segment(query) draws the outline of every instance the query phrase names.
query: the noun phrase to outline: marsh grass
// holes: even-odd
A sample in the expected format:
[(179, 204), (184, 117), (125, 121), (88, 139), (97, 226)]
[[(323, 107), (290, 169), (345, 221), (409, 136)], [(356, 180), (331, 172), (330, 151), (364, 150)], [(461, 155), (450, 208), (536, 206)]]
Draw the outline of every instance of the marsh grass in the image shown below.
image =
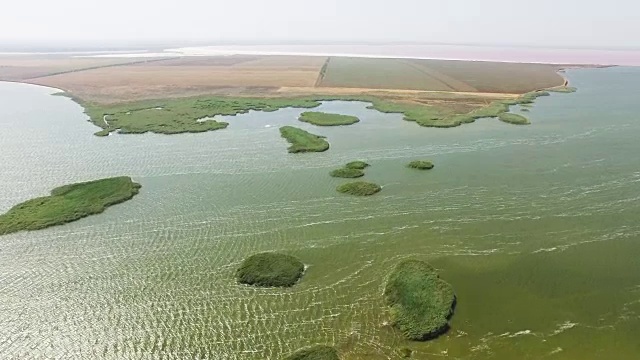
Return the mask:
[(26, 230), (37, 230), (78, 220), (85, 217), (103, 212), (107, 207), (127, 201), (137, 194), (141, 186), (133, 181), (128, 177), (117, 177), (67, 185), (53, 189), (50, 196), (36, 198), (17, 205), (12, 208), (6, 213), (0, 216), (0, 235)]
[(390, 307), (393, 324), (410, 340), (423, 341), (432, 339), (446, 332), (449, 327), (449, 320), (452, 315), (456, 300), (452, 286), (440, 278), (434, 268), (426, 262), (417, 260), (405, 260), (397, 265), (389, 277), (384, 292), (387, 303)]
[(309, 123), (318, 126), (342, 126), (351, 125), (359, 122), (360, 121), (357, 117), (353, 116), (320, 112), (304, 112), (299, 116), (299, 121)]
[(337, 169), (330, 172), (330, 176), (340, 178), (357, 178), (361, 177), (365, 175), (364, 171), (357, 169), (353, 169), (345, 167), (343, 168)]
[(370, 166), (371, 165), (363, 161), (354, 161), (347, 163), (345, 166), (345, 168), (352, 169), (363, 170)]
[(253, 255), (246, 259), (237, 270), (236, 275), (239, 283), (263, 287), (290, 287), (296, 284), (302, 276), (304, 272), (304, 264), (294, 257), (289, 255), (284, 254), (267, 252)]
[(526, 125), (530, 124), (530, 121), (525, 117), (521, 115), (513, 113), (501, 113), (498, 117), (501, 121), (512, 124), (519, 125)]
[[(509, 110), (510, 105), (532, 104), (537, 97), (550, 95), (547, 91), (534, 91), (522, 95), (515, 99), (494, 101), (482, 107), (466, 113), (458, 113), (449, 107), (411, 102), (399, 102), (368, 95), (354, 96), (317, 96), (278, 98), (213, 97), (207, 96), (140, 101), (107, 105), (85, 102), (79, 99), (65, 94), (83, 106), (92, 123), (101, 128), (95, 135), (104, 136), (116, 131), (123, 134), (139, 134), (149, 132), (168, 134), (207, 132), (226, 128), (228, 123), (211, 120), (201, 121), (200, 119), (218, 116), (243, 114), (253, 110), (271, 112), (287, 107), (304, 108), (312, 108), (320, 106), (320, 101), (340, 100), (345, 101), (362, 101), (371, 103), (370, 108), (385, 113), (402, 113), (405, 120), (414, 122), (425, 127), (454, 127), (473, 122), (477, 119), (487, 117), (494, 118)], [(322, 126), (346, 125), (357, 122), (357, 118), (344, 115), (315, 112), (307, 112), (302, 115), (300, 120)], [(548, 90), (558, 92), (571, 92), (574, 88), (560, 87)], [(104, 115), (109, 116), (108, 124), (104, 122)]]
[[(84, 102), (72, 97), (73, 100), (81, 104), (93, 124), (103, 129), (94, 135), (105, 136), (114, 131), (124, 134), (140, 134), (148, 132), (165, 134), (196, 133), (223, 129), (227, 127), (228, 123), (213, 120), (201, 121), (200, 119), (218, 116), (243, 114), (253, 110), (258, 111), (272, 112), (287, 107), (308, 108), (318, 107), (320, 103), (311, 99), (293, 98), (253, 98), (231, 97), (196, 97), (141, 101), (106, 105)], [(104, 122), (105, 114), (109, 116), (108, 124)]]
[(357, 196), (370, 196), (376, 194), (382, 190), (381, 186), (376, 184), (362, 181), (357, 181), (344, 184), (338, 186), (336, 190), (341, 193)]
[(423, 160), (414, 160), (416, 161), (412, 161), (406, 166), (413, 169), (424, 170), (434, 169), (434, 165), (432, 162)]
[(573, 87), (565, 86), (561, 86), (557, 87), (554, 87), (546, 89), (546, 91), (560, 93), (573, 93), (577, 91), (577, 88)]
[(321, 345), (317, 345), (307, 348), (301, 349), (290, 355), (284, 358), (284, 360), (340, 360), (337, 352), (335, 348), (329, 346)]
[(324, 137), (313, 134), (301, 129), (290, 126), (285, 126), (280, 128), (281, 136), (287, 140), (291, 145), (288, 149), (289, 153), (314, 152), (323, 152), (329, 149), (329, 144)]

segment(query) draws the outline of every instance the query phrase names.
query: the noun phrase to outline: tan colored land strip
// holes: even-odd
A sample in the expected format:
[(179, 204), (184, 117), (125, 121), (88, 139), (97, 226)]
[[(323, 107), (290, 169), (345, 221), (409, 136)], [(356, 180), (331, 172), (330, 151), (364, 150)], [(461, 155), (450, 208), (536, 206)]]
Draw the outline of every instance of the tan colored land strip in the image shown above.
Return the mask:
[(454, 78), (439, 72), (426, 66), (417, 64), (413, 62), (405, 60), (405, 63), (419, 71), (439, 81), (445, 85), (451, 88), (452, 91), (467, 92), (478, 92), (478, 89), (477, 89), (463, 81)]
[[(238, 55), (231, 56), (189, 57), (162, 59), (116, 59), (55, 57), (51, 58), (27, 57), (7, 59), (0, 57), (0, 80), (13, 80), (62, 89), (79, 99), (103, 104), (152, 99), (210, 95), (214, 96), (281, 97), (299, 96), (366, 95), (395, 100), (422, 103), (446, 102), (449, 107), (463, 107), (484, 104), (496, 99), (510, 99), (521, 95), (501, 88), (509, 84), (532, 84), (541, 73), (548, 78), (553, 74), (557, 79), (557, 86), (565, 80), (552, 73), (559, 69), (532, 64), (499, 64), (455, 63), (443, 61), (419, 62), (400, 59), (395, 63), (403, 63), (399, 67), (388, 61), (378, 62), (374, 59), (363, 60), (378, 78), (385, 79), (384, 69), (378, 65), (391, 64), (394, 71), (402, 71), (404, 65), (407, 72), (425, 80), (427, 84), (433, 84), (434, 89), (408, 90), (396, 87), (403, 77), (388, 79), (395, 83), (394, 88), (381, 88), (369, 86), (353, 87), (317, 87), (321, 71), (328, 57), (292, 56), (272, 56)], [(491, 91), (481, 92), (461, 79), (470, 79), (476, 83), (489, 82)], [(13, 71), (17, 68), (23, 76), (16, 79), (1, 78), (3, 71)], [(361, 67), (352, 65), (352, 71), (363, 71)], [(519, 74), (521, 78), (513, 79), (512, 74)], [(357, 66), (361, 59), (351, 60)], [(371, 84), (385, 85), (384, 81)], [(415, 83), (415, 77), (406, 79)]]
[(277, 91), (278, 93), (287, 94), (315, 94), (338, 95), (352, 95), (356, 94), (385, 93), (407, 96), (408, 95), (424, 95), (428, 96), (443, 95), (450, 98), (460, 96), (467, 96), (480, 97), (490, 99), (509, 99), (518, 97), (522, 94), (494, 93), (468, 92), (452, 91), (448, 92), (444, 91), (410, 90), (384, 89), (353, 88), (337, 87), (322, 87), (318, 88), (314, 87), (280, 87)]
[(149, 58), (142, 60), (138, 58), (81, 58), (58, 56), (46, 56), (42, 55), (32, 56), (19, 55), (13, 56), (6, 55), (0, 57), (0, 80), (7, 81), (15, 81), (33, 79), (60, 74), (94, 69), (106, 67), (114, 67), (133, 64), (138, 64), (161, 60), (157, 58)]

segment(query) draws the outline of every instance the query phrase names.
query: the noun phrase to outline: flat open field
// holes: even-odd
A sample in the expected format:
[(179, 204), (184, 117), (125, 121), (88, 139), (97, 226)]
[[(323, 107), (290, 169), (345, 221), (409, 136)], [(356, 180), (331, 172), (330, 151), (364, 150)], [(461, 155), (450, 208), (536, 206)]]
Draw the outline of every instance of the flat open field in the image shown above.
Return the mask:
[(507, 93), (523, 93), (565, 84), (564, 79), (556, 73), (560, 68), (556, 65), (462, 61), (434, 60), (398, 59), (352, 58), (331, 57), (328, 61), (322, 77), (318, 83), (319, 87), (334, 87), (441, 91)]
[[(0, 80), (19, 81), (59, 88), (82, 101), (107, 104), (126, 101), (207, 95), (232, 96), (260, 96), (275, 97), (321, 95), (370, 95), (384, 98), (417, 102), (437, 100), (445, 93), (464, 93), (466, 98), (491, 97), (486, 94), (495, 94), (499, 97), (525, 93), (533, 90), (562, 85), (565, 81), (557, 72), (561, 67), (553, 65), (431, 60), (351, 58), (312, 56), (276, 56), (254, 55), (178, 57), (170, 58), (86, 58), (63, 55), (31, 55), (9, 56), (0, 56)], [(449, 99), (445, 100), (459, 103), (460, 99)]]
[(242, 56), (232, 57), (208, 57), (174, 58), (144, 63), (139, 63), (114, 67), (105, 67), (82, 71), (30, 79), (29, 82), (63, 89), (85, 101), (106, 102), (117, 102), (135, 99), (147, 99), (211, 94), (224, 95), (263, 94), (276, 90), (281, 86), (298, 87), (307, 87), (315, 85), (321, 68), (326, 59), (322, 57), (264, 56), (260, 57)]
[(159, 60), (151, 58), (87, 58), (73, 57), (66, 55), (0, 55), (0, 80), (9, 81), (27, 81), (36, 78), (77, 71), (84, 71), (97, 68), (137, 63), (146, 63)]

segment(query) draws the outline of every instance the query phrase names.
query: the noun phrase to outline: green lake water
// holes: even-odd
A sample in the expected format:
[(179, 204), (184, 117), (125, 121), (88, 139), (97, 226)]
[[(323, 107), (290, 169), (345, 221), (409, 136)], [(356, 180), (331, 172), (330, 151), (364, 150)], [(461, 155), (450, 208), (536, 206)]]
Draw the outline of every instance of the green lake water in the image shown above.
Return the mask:
[[(138, 196), (101, 214), (68, 225), (0, 237), (0, 359), (277, 359), (298, 348), (317, 343), (336, 345), (344, 359), (398, 359), (398, 348), (411, 347), (414, 359), (640, 359), (640, 112), (638, 67), (567, 71), (578, 92), (539, 98), (529, 114), (532, 126), (514, 126), (490, 118), (452, 129), (421, 128), (398, 115), (377, 113), (362, 103), (326, 102), (319, 110), (360, 116), (362, 122), (348, 127), (320, 128), (296, 121), (301, 109), (285, 109), (271, 113), (251, 113), (229, 118), (230, 128), (205, 134), (161, 135), (115, 135), (100, 139), (79, 106), (67, 98), (49, 95), (55, 90), (19, 84), (0, 83), (0, 211), (66, 183), (128, 174), (144, 186)], [(427, 343), (407, 343), (390, 325), (382, 294), (386, 276), (396, 263), (409, 257), (430, 261), (456, 290), (459, 302), (448, 335)], [(233, 271), (247, 255), (273, 249), (299, 257), (308, 267), (304, 279), (292, 289), (258, 289), (235, 284)], [(353, 159), (372, 163), (364, 179), (381, 184), (384, 190), (372, 198), (357, 198), (337, 194), (334, 187), (346, 181), (329, 177), (327, 172)], [(332, 148), (324, 153), (290, 155), (277, 129), (287, 123), (327, 137)], [(414, 159), (431, 159), (437, 166), (427, 173), (408, 169), (405, 164)]]

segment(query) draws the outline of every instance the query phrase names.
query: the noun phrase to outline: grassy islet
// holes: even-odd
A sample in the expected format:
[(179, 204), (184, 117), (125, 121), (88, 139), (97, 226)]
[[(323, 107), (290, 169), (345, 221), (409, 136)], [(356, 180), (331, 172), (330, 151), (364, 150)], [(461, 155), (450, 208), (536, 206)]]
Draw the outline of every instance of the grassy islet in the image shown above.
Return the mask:
[(373, 183), (362, 181), (357, 181), (344, 184), (338, 186), (336, 190), (341, 193), (346, 194), (357, 196), (370, 196), (376, 194), (382, 190), (381, 186)]
[(292, 256), (284, 254), (269, 252), (252, 255), (245, 259), (241, 265), (237, 270), (236, 274), (238, 282), (244, 284), (262, 287), (290, 287), (296, 284), (302, 276), (304, 272), (304, 264), (299, 260)]
[(359, 122), (360, 121), (357, 117), (353, 116), (320, 112), (305, 112), (300, 115), (299, 120), (300, 121), (312, 124), (318, 126), (342, 126), (351, 125)]
[(450, 284), (440, 278), (436, 270), (426, 262), (417, 260), (405, 260), (397, 265), (389, 277), (384, 292), (387, 303), (390, 307), (393, 324), (410, 340), (423, 341), (432, 339), (446, 332), (449, 328), (449, 320), (452, 315), (456, 300), (453, 288)]
[(281, 136), (287, 140), (291, 145), (288, 149), (289, 153), (314, 152), (323, 152), (329, 149), (329, 144), (324, 137), (316, 135), (295, 127), (289, 126), (280, 127)]
[(88, 216), (101, 213), (108, 207), (129, 200), (138, 193), (141, 185), (132, 181), (130, 177), (115, 177), (92, 181), (72, 184), (59, 187), (52, 190), (50, 196), (41, 197), (29, 200), (14, 206), (7, 213), (0, 215), (0, 235), (23, 231), (28, 231), (42, 229), (75, 221)]

